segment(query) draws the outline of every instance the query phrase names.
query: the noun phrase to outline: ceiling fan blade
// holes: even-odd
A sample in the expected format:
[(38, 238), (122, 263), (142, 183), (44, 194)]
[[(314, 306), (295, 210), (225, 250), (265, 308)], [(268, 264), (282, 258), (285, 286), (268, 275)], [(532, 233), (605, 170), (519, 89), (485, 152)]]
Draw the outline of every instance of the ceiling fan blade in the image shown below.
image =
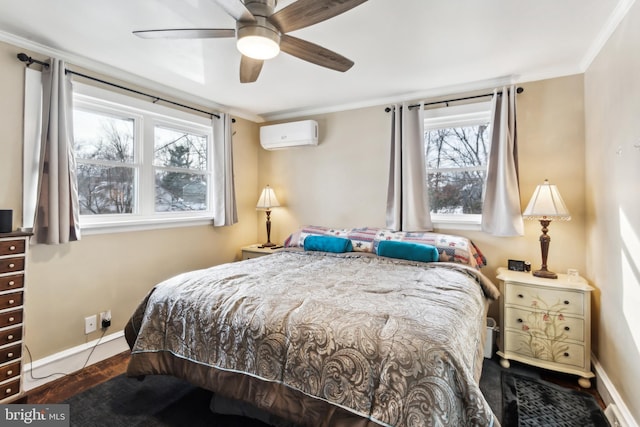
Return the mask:
[(354, 62), (332, 51), (307, 41), (284, 34), (281, 37), (280, 46), (281, 50), (291, 55), (320, 66), (332, 69), (337, 71), (344, 72), (350, 69), (354, 64)]
[(269, 17), (269, 21), (277, 27), (284, 33), (303, 28), (323, 21), (341, 14), (363, 3), (368, 0), (299, 0), (294, 3), (273, 14)]
[(242, 55), (240, 66), (240, 83), (251, 83), (256, 81), (261, 71), (264, 61), (255, 59)]
[(166, 29), (154, 30), (132, 31), (136, 36), (147, 39), (167, 38), (174, 39), (195, 39), (218, 38), (228, 38), (235, 37), (235, 29), (213, 29), (202, 28), (198, 29)]
[(216, 0), (216, 3), (231, 16), (237, 21), (246, 22), (255, 22), (256, 20), (252, 13), (249, 11), (241, 0)]

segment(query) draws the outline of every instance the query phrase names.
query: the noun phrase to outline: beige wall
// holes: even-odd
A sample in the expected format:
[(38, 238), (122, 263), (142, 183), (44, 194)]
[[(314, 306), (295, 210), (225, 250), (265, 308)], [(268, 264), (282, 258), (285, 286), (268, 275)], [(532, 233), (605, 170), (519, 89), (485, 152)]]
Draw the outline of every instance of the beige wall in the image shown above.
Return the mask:
[(597, 357), (636, 420), (640, 419), (640, 165), (640, 4), (636, 1), (625, 18), (591, 65), (585, 74), (587, 196), (586, 200), (587, 218), (587, 276), (601, 288), (599, 333), (594, 337)]
[[(121, 330), (137, 304), (156, 282), (178, 273), (192, 269), (205, 267), (237, 259), (240, 247), (255, 242), (257, 236), (255, 203), (258, 195), (257, 177), (258, 151), (257, 124), (239, 119), (234, 126), (235, 173), (239, 215), (239, 223), (231, 227), (217, 228), (210, 226), (187, 227), (159, 230), (83, 236), (81, 241), (65, 245), (52, 246), (40, 245), (31, 247), (27, 269), (26, 320), (26, 342), (35, 360), (98, 338), (98, 332), (84, 336), (84, 317), (111, 308), (113, 319), (110, 332)], [(0, 127), (2, 134), (0, 161), (0, 208), (14, 209), (14, 228), (19, 227), (22, 213), (22, 122), (24, 65), (16, 59), (16, 54), (24, 50), (17, 47), (0, 43)]]
[[(271, 184), (284, 207), (273, 210), (272, 219), (272, 241), (281, 242), (299, 226), (309, 224), (337, 227), (368, 226), (385, 227), (390, 119), (383, 106), (308, 117), (318, 121), (320, 130), (319, 146), (275, 151), (259, 150), (259, 184)], [(572, 215), (572, 221), (551, 224), (549, 233), (552, 239), (549, 260), (549, 269), (564, 273), (569, 267), (585, 271), (584, 202), (584, 138), (583, 79), (580, 75), (521, 85), (526, 90), (518, 96), (518, 109), (521, 197), (524, 209), (536, 186), (546, 178), (558, 185)], [(529, 260), (535, 268), (541, 264), (538, 238), (541, 233), (539, 221), (525, 221), (526, 236), (516, 238), (497, 238), (478, 231), (443, 230), (447, 233), (468, 235), (483, 250), (490, 264), (483, 271), (494, 280), (496, 267), (505, 265), (508, 258)], [(260, 239), (265, 239), (264, 217), (258, 217)], [(495, 305), (490, 314), (497, 316), (498, 311)]]

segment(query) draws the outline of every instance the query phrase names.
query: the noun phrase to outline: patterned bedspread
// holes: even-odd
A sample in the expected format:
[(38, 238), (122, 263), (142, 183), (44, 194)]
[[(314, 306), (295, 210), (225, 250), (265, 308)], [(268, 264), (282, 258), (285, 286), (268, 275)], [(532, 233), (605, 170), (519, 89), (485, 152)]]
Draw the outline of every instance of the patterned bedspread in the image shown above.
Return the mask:
[(132, 354), (128, 375), (168, 374), (180, 377), (229, 398), (242, 400), (302, 425), (435, 426), (483, 426), (498, 425), (478, 386), (482, 365), (488, 303), (499, 295), (496, 287), (477, 270), (457, 264), (405, 262), (361, 253), (334, 254), (289, 250), (271, 255), (182, 274), (157, 285), (135, 311), (125, 330)]

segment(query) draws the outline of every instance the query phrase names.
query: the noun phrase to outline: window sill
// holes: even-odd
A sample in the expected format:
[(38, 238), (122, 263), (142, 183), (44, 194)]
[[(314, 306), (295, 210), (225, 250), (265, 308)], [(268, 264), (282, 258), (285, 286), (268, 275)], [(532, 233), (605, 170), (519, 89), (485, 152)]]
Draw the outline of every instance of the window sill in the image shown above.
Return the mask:
[(153, 230), (193, 226), (212, 225), (214, 220), (211, 217), (197, 216), (195, 217), (181, 217), (144, 219), (140, 218), (136, 219), (93, 222), (83, 222), (82, 218), (80, 219), (81, 235), (92, 235), (116, 233)]
[(465, 217), (444, 216), (438, 217), (432, 216), (432, 221), (434, 228), (444, 230), (454, 230), (477, 231), (481, 231), (481, 215), (470, 215)]

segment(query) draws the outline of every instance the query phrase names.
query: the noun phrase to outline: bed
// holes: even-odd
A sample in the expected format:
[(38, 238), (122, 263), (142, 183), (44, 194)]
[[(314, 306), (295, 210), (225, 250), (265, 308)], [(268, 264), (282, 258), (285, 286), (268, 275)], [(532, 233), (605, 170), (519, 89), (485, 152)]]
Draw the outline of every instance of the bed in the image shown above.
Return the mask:
[[(289, 237), (286, 248), (271, 255), (184, 273), (156, 285), (135, 310), (124, 331), (132, 352), (127, 374), (134, 377), (162, 374), (175, 376), (212, 391), (219, 402), (245, 403), (270, 417), (268, 421), (275, 425), (342, 426), (420, 426), (425, 425), (499, 426), (478, 385), (482, 367), (487, 308), (500, 293), (480, 271), (476, 261), (482, 258), (470, 241), (462, 250), (465, 262), (455, 262), (461, 246), (453, 248), (445, 241), (437, 241), (447, 261), (421, 262), (392, 254), (378, 255), (383, 240), (396, 240), (418, 245), (416, 235), (398, 234), (386, 230), (352, 229), (348, 232), (303, 229)], [(303, 244), (312, 233), (350, 240), (345, 251), (325, 246), (313, 250)], [(424, 233), (421, 237), (432, 239), (433, 233)]]

